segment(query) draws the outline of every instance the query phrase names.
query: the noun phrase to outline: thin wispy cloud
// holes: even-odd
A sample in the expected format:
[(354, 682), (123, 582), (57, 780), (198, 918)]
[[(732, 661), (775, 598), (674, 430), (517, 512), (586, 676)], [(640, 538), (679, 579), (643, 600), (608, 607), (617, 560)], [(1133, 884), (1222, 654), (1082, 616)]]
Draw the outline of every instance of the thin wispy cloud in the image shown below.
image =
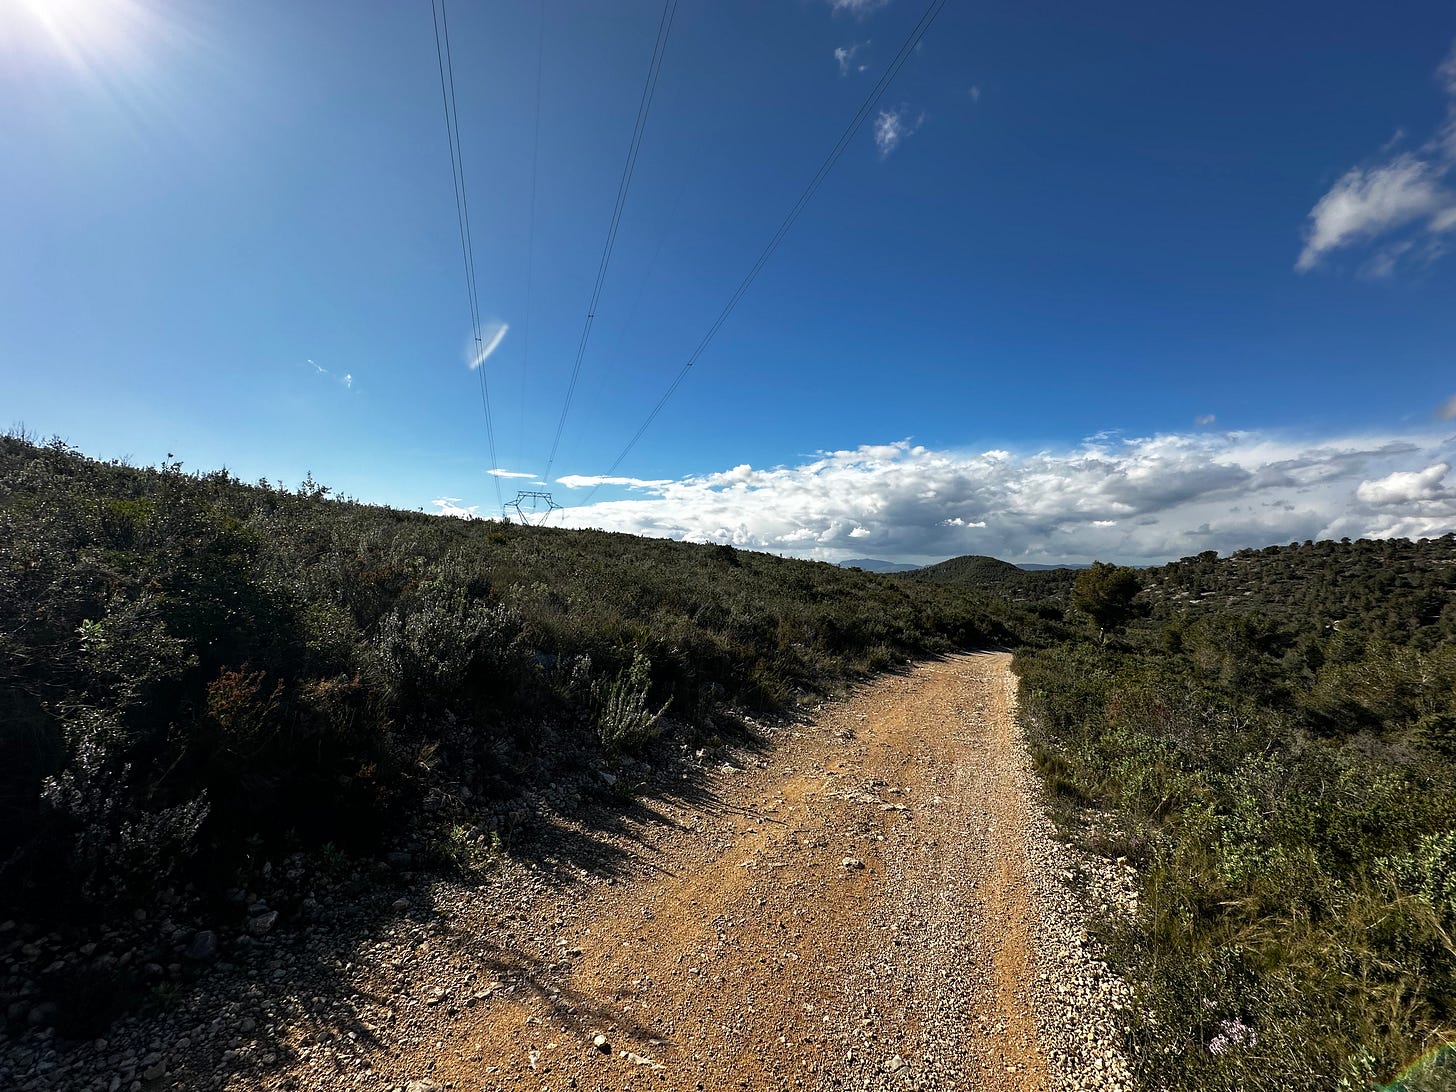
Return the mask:
[[(1412, 251), (1414, 243), (1409, 240), (1387, 245), (1364, 263), (1359, 272), (1363, 278), (1374, 280), (1386, 279), (1393, 276), (1401, 259)], [(1427, 258), (1438, 256), (1435, 251), (1428, 251)]]
[(490, 468), (486, 473), (497, 478), (514, 479), (533, 479), (535, 476), (533, 472), (527, 472), (513, 471), (501, 468)]
[(1447, 99), (1446, 119), (1437, 134), (1416, 150), (1393, 152), (1405, 135), (1400, 131), (1380, 150), (1381, 161), (1347, 170), (1308, 214), (1304, 245), (1295, 263), (1296, 271), (1307, 272), (1324, 262), (1332, 252), (1364, 242), (1378, 246), (1361, 267), (1362, 274), (1376, 278), (1390, 277), (1402, 263), (1428, 263), (1444, 253), (1456, 228), (1456, 188), (1451, 184), (1456, 165), (1456, 43), (1435, 74)]
[(834, 14), (847, 14), (857, 17), (863, 17), (889, 5), (892, 0), (827, 0)]
[[(1367, 239), (1384, 236), (1413, 223), (1434, 235), (1456, 226), (1456, 193), (1444, 187), (1442, 179), (1449, 166), (1423, 159), (1408, 152), (1381, 166), (1350, 169), (1312, 209), (1306, 243), (1295, 265), (1301, 273), (1315, 267), (1330, 251)], [(1394, 262), (1400, 255), (1392, 247), (1374, 256)]]
[(1212, 425), (1216, 422), (1216, 416), (1210, 413), (1197, 415), (1194, 419), (1194, 425), (1204, 427)]
[(834, 51), (834, 57), (837, 63), (840, 77), (846, 77), (852, 72), (865, 72), (869, 65), (856, 62), (856, 56), (870, 45), (870, 40), (859, 43), (853, 43), (847, 46), (837, 47)]
[(336, 373), (318, 365), (313, 359), (309, 358), (305, 361), (313, 370), (316, 375), (322, 376), (338, 384), (348, 390), (352, 390), (354, 386), (354, 376), (350, 373)]
[(1448, 420), (1456, 419), (1456, 395), (1453, 395), (1440, 406), (1437, 411), (1437, 416), (1443, 419)]
[(503, 341), (509, 329), (509, 324), (502, 322), (485, 324), (481, 330), (482, 340), (477, 348), (473, 343), (469, 364), (471, 370), (477, 369), (493, 354)]
[(978, 103), (981, 96), (981, 89), (979, 85), (973, 85), (968, 89), (968, 93), (973, 103)]
[[(1087, 561), (1096, 558), (1154, 563), (1195, 553), (1316, 538), (1433, 536), (1456, 530), (1456, 494), (1445, 481), (1456, 458), (1456, 437), (1413, 433), (1302, 439), (1267, 433), (1201, 431), (1133, 438), (1103, 435), (1068, 449), (1015, 453), (999, 449), (973, 453), (929, 449), (907, 441), (828, 452), (798, 465), (759, 469), (745, 464), (717, 473), (663, 482), (621, 479), (641, 495), (566, 509), (559, 518), (567, 525), (738, 546), (830, 560), (869, 556), (925, 561), (974, 552), (1033, 562)], [(573, 475), (569, 481), (594, 485), (604, 479)]]
[(903, 106), (893, 110), (880, 110), (874, 124), (874, 139), (881, 159), (887, 158), (907, 138), (915, 133), (925, 121), (926, 116), (923, 111), (912, 117), (908, 108)]

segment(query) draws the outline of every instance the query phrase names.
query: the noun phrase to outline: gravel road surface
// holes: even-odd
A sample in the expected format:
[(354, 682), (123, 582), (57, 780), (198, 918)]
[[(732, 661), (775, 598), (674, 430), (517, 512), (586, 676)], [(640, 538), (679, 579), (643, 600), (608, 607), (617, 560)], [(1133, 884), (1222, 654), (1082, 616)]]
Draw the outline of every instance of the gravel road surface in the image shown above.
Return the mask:
[[(396, 892), (386, 924), (346, 947), (323, 925), (270, 937), (160, 1018), (123, 1023), (110, 1039), (72, 1051), (20, 1044), (10, 1053), (19, 1088), (296, 1090), (385, 1089), (395, 1092), (510, 1089), (695, 1090), (1123, 1090), (1127, 1071), (1116, 1044), (1127, 992), (1098, 959), (1085, 930), (1088, 913), (1126, 911), (1136, 894), (1129, 870), (1081, 855), (1053, 838), (1019, 734), (1008, 653), (959, 655), (884, 677), (798, 723), (765, 731), (755, 748), (698, 752), (693, 774), (655, 771), (622, 822), (586, 824), (578, 790), (535, 797), (535, 853), (506, 855), (479, 883), (423, 879)], [(603, 770), (596, 792), (619, 793), (626, 784)], [(327, 988), (309, 977), (326, 966)]]

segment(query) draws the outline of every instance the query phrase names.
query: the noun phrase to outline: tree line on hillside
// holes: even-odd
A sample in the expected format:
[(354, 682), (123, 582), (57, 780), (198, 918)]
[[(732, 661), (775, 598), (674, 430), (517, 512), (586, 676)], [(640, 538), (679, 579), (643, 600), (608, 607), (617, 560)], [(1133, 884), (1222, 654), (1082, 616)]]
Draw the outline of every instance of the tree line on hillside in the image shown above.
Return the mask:
[[(1141, 589), (1136, 610), (1145, 617), (1166, 621), (1218, 612), (1252, 613), (1297, 626), (1352, 627), (1365, 634), (1425, 649), (1456, 641), (1456, 533), (1435, 538), (1305, 542), (1239, 550), (1224, 559), (1211, 550), (1160, 566), (1132, 570)], [(969, 555), (896, 576), (901, 580), (957, 586), (983, 592), (1054, 618), (1074, 607), (1073, 596), (1081, 570), (1066, 569), (1026, 571), (992, 557)]]
[(1239, 551), (1224, 559), (1209, 551), (1154, 570), (1146, 594), (1150, 607), (1163, 617), (1228, 610), (1255, 612), (1275, 620), (1301, 626), (1349, 627), (1367, 636), (1428, 650), (1456, 640), (1456, 534), (1435, 538), (1308, 542)]

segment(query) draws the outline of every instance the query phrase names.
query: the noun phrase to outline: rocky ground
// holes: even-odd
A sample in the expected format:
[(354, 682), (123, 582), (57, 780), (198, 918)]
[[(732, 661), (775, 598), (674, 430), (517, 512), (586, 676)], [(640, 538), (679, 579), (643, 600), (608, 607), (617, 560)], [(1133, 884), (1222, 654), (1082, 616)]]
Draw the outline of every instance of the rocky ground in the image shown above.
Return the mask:
[[(131, 956), (166, 984), (158, 1011), (126, 1017), (98, 1040), (61, 1040), (47, 1012), (14, 1011), (0, 1047), (0, 1087), (20, 1089), (370, 1089), (421, 1092), (437, 1089), (1123, 1089), (1127, 1070), (1117, 1047), (1126, 991), (1099, 960), (1085, 930), (1089, 914), (1127, 912), (1136, 896), (1128, 869), (1077, 853), (1052, 837), (1017, 730), (1009, 655), (980, 653), (928, 664), (881, 680), (801, 723), (761, 731), (756, 746), (600, 771), (525, 797), (513, 810), (502, 850), (486, 833), (462, 832), (459, 874), (447, 880), (413, 875), (410, 852), (325, 882), (295, 860), (269, 875), (266, 894), (238, 891), (235, 930), (151, 929), (152, 950)], [(23, 983), (69, 965), (58, 939), (0, 927), (6, 982)]]

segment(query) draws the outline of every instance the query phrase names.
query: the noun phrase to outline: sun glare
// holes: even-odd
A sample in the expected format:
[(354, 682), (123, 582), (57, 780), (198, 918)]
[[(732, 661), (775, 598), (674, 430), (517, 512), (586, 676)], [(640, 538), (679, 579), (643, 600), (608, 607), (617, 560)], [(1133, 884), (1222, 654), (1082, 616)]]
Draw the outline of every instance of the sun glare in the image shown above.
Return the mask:
[(164, 23), (154, 5), (141, 0), (0, 0), (0, 53), (33, 65), (58, 58), (77, 71), (96, 78), (115, 76), (141, 62)]
[[(182, 93), (198, 66), (213, 58), (209, 37), (196, 22), (197, 9), (171, 0), (0, 0), (0, 82), (10, 94), (16, 111), (35, 120), (50, 119), (47, 129), (57, 141), (85, 141), (96, 138), (157, 140), (154, 151), (194, 138), (199, 129), (191, 115), (199, 96)], [(207, 69), (216, 80), (221, 68), (211, 64)]]

